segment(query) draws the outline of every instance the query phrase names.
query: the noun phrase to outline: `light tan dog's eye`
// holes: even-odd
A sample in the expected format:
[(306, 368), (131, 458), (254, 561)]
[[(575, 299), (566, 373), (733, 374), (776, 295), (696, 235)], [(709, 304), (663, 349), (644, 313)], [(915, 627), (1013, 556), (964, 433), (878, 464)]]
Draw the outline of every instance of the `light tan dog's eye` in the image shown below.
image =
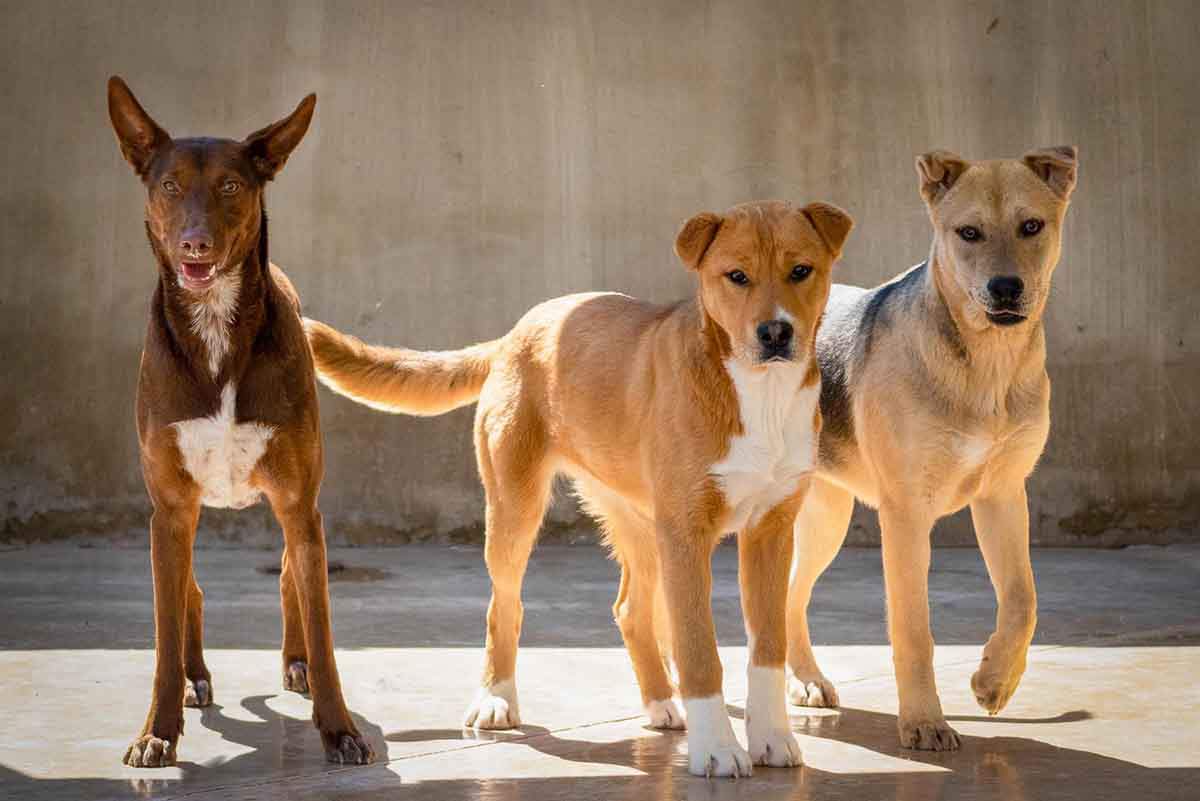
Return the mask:
[(733, 284), (740, 286), (745, 286), (749, 284), (750, 280), (744, 272), (740, 270), (733, 270), (725, 274), (726, 276)]
[(1020, 229), (1021, 235), (1027, 237), (1037, 235), (1043, 228), (1045, 223), (1041, 220), (1034, 217), (1023, 222)]

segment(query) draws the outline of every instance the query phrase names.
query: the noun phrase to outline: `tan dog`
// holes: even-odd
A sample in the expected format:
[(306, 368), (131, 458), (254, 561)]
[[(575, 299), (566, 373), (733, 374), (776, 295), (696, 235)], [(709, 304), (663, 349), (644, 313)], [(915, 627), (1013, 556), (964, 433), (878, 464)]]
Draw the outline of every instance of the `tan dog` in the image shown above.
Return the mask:
[(891, 639), (899, 692), (899, 735), (903, 746), (931, 750), (957, 749), (958, 737), (944, 719), (934, 680), (927, 594), (931, 527), (937, 519), (970, 504), (978, 539), (998, 597), (997, 625), (971, 683), (979, 703), (993, 715), (1005, 706), (1021, 678), (1036, 621), (1036, 598), (1028, 548), (1028, 514), (1025, 483), (1041, 454), (1049, 431), (1049, 389), (1041, 318), (1060, 251), (1062, 226), (1076, 178), (1076, 151), (1070, 146), (1032, 152), (1020, 160), (972, 162), (939, 150), (917, 160), (921, 189), (935, 230), (930, 260), (872, 291), (835, 285), (816, 343), (822, 375), (821, 408), (825, 423), (821, 436), (819, 473), (795, 523), (796, 552), (788, 604), (790, 695), (794, 704), (836, 706), (837, 695), (814, 661), (806, 620), (811, 588), (843, 543), (855, 498), (879, 509)]
[[(792, 521), (811, 474), (820, 419), (813, 337), (828, 295), (831, 268), (853, 223), (843, 211), (818, 202), (799, 209), (779, 202), (741, 205), (721, 215), (703, 213), (686, 222), (676, 240), (676, 254), (699, 278), (698, 299), (660, 307), (614, 293), (565, 296), (534, 307), (504, 338), (454, 353), (429, 353), (371, 347), (313, 320), (306, 323), (319, 375), (334, 390), (380, 409), (431, 416), (479, 399), (475, 427), (478, 467), (487, 493), (485, 558), (494, 588), (487, 618), (486, 664), (481, 688), (465, 719), (468, 726), (501, 729), (520, 725), (514, 672), (522, 616), (521, 583), (557, 472), (572, 476), (586, 507), (603, 523), (607, 539), (622, 567), (621, 587), (614, 612), (633, 662), (652, 726), (681, 728), (659, 642), (671, 639), (688, 723), (689, 768), (694, 775), (749, 775), (753, 763), (792, 767), (800, 763), (800, 751), (787, 721), (785, 687), (785, 601)], [(749, 643), (748, 755), (735, 739), (725, 708), (711, 605), (711, 554), (723, 534), (738, 531), (741, 587)], [(660, 587), (670, 621), (670, 633), (655, 627)]]

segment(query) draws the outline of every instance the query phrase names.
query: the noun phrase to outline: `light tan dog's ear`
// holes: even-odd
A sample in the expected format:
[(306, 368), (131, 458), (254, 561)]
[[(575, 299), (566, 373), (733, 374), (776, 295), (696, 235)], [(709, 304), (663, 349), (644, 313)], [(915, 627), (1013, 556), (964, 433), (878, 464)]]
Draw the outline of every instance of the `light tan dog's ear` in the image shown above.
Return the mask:
[(955, 183), (970, 164), (964, 159), (953, 153), (943, 150), (937, 150), (919, 156), (916, 160), (916, 168), (921, 181), (920, 190), (926, 204), (931, 206), (941, 198)]
[(806, 205), (801, 211), (820, 236), (826, 246), (836, 259), (840, 257), (843, 246), (854, 224), (853, 219), (843, 210), (830, 204), (818, 202)]
[(1049, 185), (1064, 200), (1068, 199), (1076, 184), (1078, 163), (1076, 146), (1067, 145), (1040, 149), (1026, 154), (1023, 158), (1024, 163)]
[(684, 265), (693, 270), (697, 270), (704, 255), (714, 239), (723, 220), (721, 216), (710, 212), (703, 212), (694, 216), (684, 223), (677, 236), (675, 244), (675, 252)]

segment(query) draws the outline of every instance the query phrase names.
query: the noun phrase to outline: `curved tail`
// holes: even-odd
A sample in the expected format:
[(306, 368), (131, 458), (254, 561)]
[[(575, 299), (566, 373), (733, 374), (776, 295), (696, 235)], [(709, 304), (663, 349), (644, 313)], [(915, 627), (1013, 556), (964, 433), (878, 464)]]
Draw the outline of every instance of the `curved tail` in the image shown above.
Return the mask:
[(423, 416), (438, 415), (476, 401), (490, 370), (490, 360), (502, 340), (495, 340), (456, 351), (430, 352), (368, 345), (355, 337), (344, 334), (321, 322), (306, 318), (303, 322), (319, 379), (334, 391), (370, 407), (383, 411)]

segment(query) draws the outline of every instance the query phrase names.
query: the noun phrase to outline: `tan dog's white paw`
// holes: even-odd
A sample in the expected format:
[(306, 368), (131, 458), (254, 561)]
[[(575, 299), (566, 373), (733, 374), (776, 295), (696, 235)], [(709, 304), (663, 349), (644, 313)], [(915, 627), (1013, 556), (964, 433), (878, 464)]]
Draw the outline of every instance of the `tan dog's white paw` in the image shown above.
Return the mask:
[(478, 729), (510, 729), (520, 725), (519, 709), (514, 681), (508, 679), (497, 683), (489, 688), (480, 688), (464, 717), (463, 727)]
[(686, 728), (684, 718), (672, 699), (652, 700), (646, 707), (646, 711), (650, 727), (657, 729), (664, 729), (681, 730)]
[(959, 750), (960, 746), (959, 734), (944, 720), (907, 720), (901, 719), (898, 723), (899, 736), (902, 747), (918, 750), (939, 751)]
[(187, 680), (185, 688), (184, 705), (188, 707), (205, 707), (210, 706), (213, 702), (213, 696), (211, 682), (205, 679), (198, 679), (194, 681)]
[(839, 698), (835, 686), (821, 674), (817, 672), (812, 674), (806, 673), (794, 673), (789, 676), (787, 689), (788, 699), (792, 705), (806, 707), (834, 708), (839, 706)]
[(753, 764), (774, 767), (799, 767), (802, 763), (801, 749), (793, 733), (788, 729), (776, 729), (759, 733), (748, 729), (749, 751)]
[(123, 762), (130, 767), (149, 768), (168, 767), (176, 764), (176, 741), (164, 740), (148, 734), (140, 737), (133, 742), (124, 755)]
[(799, 745), (791, 731), (790, 721), (787, 713), (785, 668), (780, 667), (753, 665), (748, 668), (748, 695), (745, 710), (745, 721), (750, 755), (754, 764), (775, 767), (795, 767), (801, 765), (801, 754)]
[(737, 741), (726, 711), (723, 695), (717, 694), (707, 698), (684, 700), (687, 715), (689, 772), (693, 775), (708, 777), (748, 777), (753, 773), (751, 756)]

